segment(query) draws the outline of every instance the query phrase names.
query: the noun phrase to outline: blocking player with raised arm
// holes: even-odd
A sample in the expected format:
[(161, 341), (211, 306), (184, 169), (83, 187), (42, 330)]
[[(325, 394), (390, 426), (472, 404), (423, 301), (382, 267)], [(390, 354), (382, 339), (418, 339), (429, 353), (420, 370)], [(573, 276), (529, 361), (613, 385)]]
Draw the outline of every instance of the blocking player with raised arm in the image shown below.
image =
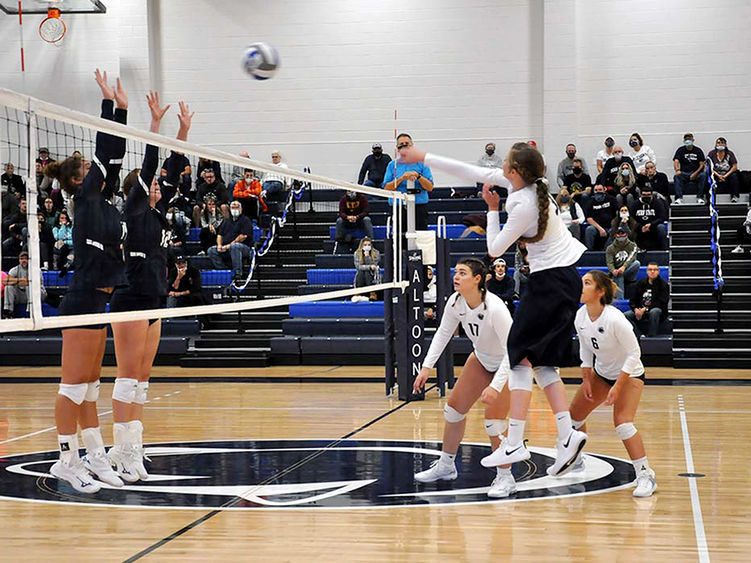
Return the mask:
[[(485, 409), (485, 426), (493, 449), (500, 447), (506, 427), (509, 399), (506, 381), (508, 374), (508, 363), (506, 357), (506, 342), (512, 323), (511, 316), (504, 302), (495, 294), (487, 292), (485, 287), (486, 269), (481, 260), (474, 258), (463, 258), (456, 264), (454, 278), (454, 293), (447, 302), (441, 320), (414, 385), (415, 392), (419, 392), (424, 386), (432, 369), (460, 323), (473, 345), (473, 351), (465, 362), (461, 376), (452, 390), (444, 409), (445, 420), (442, 447), (439, 459), (434, 461), (429, 468), (416, 474), (415, 479), (421, 482), (430, 482), (455, 479), (458, 475), (454, 461), (465, 430), (466, 415), (488, 385), (492, 385), (499, 393)], [(507, 497), (516, 491), (516, 485), (509, 466), (497, 468), (497, 474), (488, 491), (488, 496), (495, 498)]]
[[(528, 459), (530, 454), (522, 440), (531, 398), (533, 376), (544, 391), (555, 417), (558, 437), (556, 461), (547, 469), (550, 475), (563, 475), (568, 471), (586, 442), (586, 434), (572, 428), (564, 386), (560, 378), (558, 367), (569, 360), (571, 336), (581, 288), (581, 280), (574, 266), (586, 249), (571, 234), (558, 215), (558, 209), (548, 190), (544, 159), (539, 151), (526, 143), (518, 142), (513, 145), (504, 161), (502, 170), (479, 167), (448, 158), (437, 156), (412, 147), (402, 153), (406, 162), (424, 161), (429, 166), (475, 182), (484, 183), (483, 198), (488, 205), (487, 228), (487, 245), (490, 256), (500, 256), (518, 240), (526, 243), (530, 269), (529, 282), (516, 311), (507, 346), (511, 369), (508, 384), (510, 391), (510, 412), (508, 436), (503, 447), (497, 449), (481, 461), (485, 467), (498, 466)], [(508, 220), (500, 229), (500, 197), (488, 184), (510, 187), (506, 205)], [(497, 391), (489, 388), (483, 394), (489, 401)]]
[[(622, 440), (635, 468), (637, 485), (632, 494), (637, 497), (650, 497), (657, 488), (654, 471), (650, 468), (641, 436), (633, 423), (644, 385), (645, 371), (641, 361), (639, 344), (631, 325), (622, 312), (611, 305), (616, 289), (614, 282), (602, 271), (591, 271), (584, 275), (581, 301), (585, 306), (580, 308), (574, 321), (579, 341), (582, 375), (582, 384), (571, 403), (570, 412), (574, 428), (584, 429), (586, 417), (600, 404), (613, 405), (613, 419), (616, 435)], [(584, 462), (581, 458), (573, 469), (577, 471)]]

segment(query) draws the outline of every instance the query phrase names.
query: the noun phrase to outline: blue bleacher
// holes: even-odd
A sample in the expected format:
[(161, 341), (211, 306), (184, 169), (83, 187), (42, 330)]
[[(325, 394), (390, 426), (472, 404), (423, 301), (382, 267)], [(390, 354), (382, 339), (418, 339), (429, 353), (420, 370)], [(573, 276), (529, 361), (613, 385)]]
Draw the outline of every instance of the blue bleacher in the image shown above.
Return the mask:
[[(447, 238), (459, 238), (467, 227), (461, 224), (450, 224), (446, 226), (446, 234)], [(373, 226), (374, 235), (374, 239), (386, 239), (386, 226)], [(365, 235), (365, 231), (358, 229), (346, 231), (355, 238), (363, 238)], [(335, 226), (330, 226), (330, 237), (333, 241), (335, 237)], [(471, 233), (468, 238), (485, 238), (475, 233)], [(435, 225), (429, 225), (429, 230), (436, 231), (438, 227)]]
[[(232, 270), (201, 270), (201, 277), (203, 286), (225, 286), (230, 284), (232, 280)], [(46, 288), (65, 288), (69, 286), (73, 276), (73, 272), (67, 272), (64, 277), (60, 277), (58, 271), (51, 270), (42, 272), (42, 281)]]

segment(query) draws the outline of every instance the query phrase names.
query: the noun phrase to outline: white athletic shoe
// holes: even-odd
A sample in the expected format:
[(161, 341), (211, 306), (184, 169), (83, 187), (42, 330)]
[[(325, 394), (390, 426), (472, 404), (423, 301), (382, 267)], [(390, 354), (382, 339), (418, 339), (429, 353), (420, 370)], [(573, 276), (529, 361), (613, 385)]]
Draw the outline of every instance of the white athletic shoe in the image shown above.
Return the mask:
[(585, 465), (583, 456), (580, 454), (572, 465), (569, 471), (571, 473), (579, 473), (585, 471)]
[(97, 452), (97, 453), (85, 455), (82, 460), (84, 465), (87, 470), (101, 481), (115, 487), (122, 487), (124, 483), (118, 475), (113, 469), (108, 457), (103, 453)]
[(431, 483), (439, 480), (448, 481), (456, 479), (458, 475), (454, 462), (450, 464), (442, 463), (440, 459), (439, 459), (432, 462), (429, 469), (423, 471), (415, 474), (414, 477), (416, 481), (424, 483)]
[(517, 492), (516, 482), (510, 472), (509, 473), (499, 474), (496, 477), (493, 481), (486, 495), (491, 498), (505, 498)]
[(704, 199), (702, 198), (697, 198), (697, 204), (698, 204), (702, 205), (706, 203)]
[(633, 497), (650, 497), (656, 491), (657, 487), (654, 470), (650, 469), (646, 469), (638, 472), (636, 480), (636, 487), (633, 492)]
[(565, 441), (557, 440), (557, 454), (555, 463), (546, 470), (549, 476), (561, 476), (568, 472), (585, 445), (587, 440), (587, 435), (583, 432), (572, 429)]
[(738, 197), (732, 197), (731, 199), (731, 203), (738, 203), (739, 199)]
[(144, 453), (144, 448), (142, 447), (136, 446), (134, 452), (135, 466), (138, 474), (141, 480), (147, 480), (149, 476), (144, 464), (144, 460), (151, 461)]
[(736, 254), (743, 253), (744, 251), (743, 247), (741, 245), (737, 245), (732, 251), (731, 249), (731, 253)]
[(487, 456), (481, 459), (481, 464), (485, 467), (496, 467), (511, 464), (529, 459), (531, 455), (524, 442), (516, 445), (511, 445), (505, 438), (496, 450)]
[(72, 465), (68, 465), (59, 460), (51, 466), (50, 472), (54, 477), (67, 482), (76, 490), (83, 493), (96, 493), (101, 489), (101, 485), (95, 480), (91, 476), (84, 466), (82, 461), (79, 459)]
[(129, 446), (118, 445), (111, 447), (107, 455), (117, 473), (123, 481), (130, 483), (138, 481), (140, 477), (137, 465), (137, 461), (134, 446)]
[(683, 203), (682, 200), (682, 198), (676, 198), (673, 203), (679, 205)]

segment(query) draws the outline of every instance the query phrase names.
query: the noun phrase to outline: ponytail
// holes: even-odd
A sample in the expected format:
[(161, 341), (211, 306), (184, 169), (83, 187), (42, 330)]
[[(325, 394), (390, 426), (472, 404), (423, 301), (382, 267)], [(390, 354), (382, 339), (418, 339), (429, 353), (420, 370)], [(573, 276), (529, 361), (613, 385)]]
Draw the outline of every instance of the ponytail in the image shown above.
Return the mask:
[(547, 180), (543, 178), (537, 178), (535, 182), (538, 205), (538, 226), (537, 233), (531, 237), (521, 237), (518, 239), (528, 244), (537, 242), (543, 238), (546, 230), (549, 217), (549, 209), (550, 199)]
[(74, 195), (77, 193), (79, 184), (74, 183), (72, 179), (83, 180), (81, 172), (83, 162), (81, 157), (75, 156), (67, 158), (61, 162), (55, 161), (48, 163), (43, 170), (44, 175), (58, 180), (61, 188), (70, 195)]

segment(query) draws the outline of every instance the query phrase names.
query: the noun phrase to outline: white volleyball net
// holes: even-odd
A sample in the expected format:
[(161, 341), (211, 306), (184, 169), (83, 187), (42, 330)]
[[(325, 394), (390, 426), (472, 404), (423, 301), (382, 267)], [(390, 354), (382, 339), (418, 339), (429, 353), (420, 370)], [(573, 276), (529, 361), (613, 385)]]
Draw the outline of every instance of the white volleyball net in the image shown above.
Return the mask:
[[(92, 107), (89, 115), (7, 90), (0, 89), (0, 161), (3, 167), (2, 208), (3, 243), (0, 254), (3, 276), (3, 304), (0, 314), (0, 333), (61, 328), (144, 319), (203, 316), (323, 301), (382, 300), (384, 290), (408, 287), (402, 275), (402, 209), (413, 209), (414, 196), (331, 179), (308, 172), (305, 163), (295, 165), (303, 171), (276, 164), (272, 155), (236, 155), (159, 135), (98, 117), (100, 108)], [(156, 174), (161, 185), (162, 201), (156, 206), (169, 221), (168, 260), (168, 292), (164, 308), (129, 312), (61, 316), (57, 310), (76, 272), (76, 259), (69, 236), (76, 230), (74, 203), (43, 171), (48, 159), (64, 160), (78, 150), (86, 163), (94, 156), (97, 131), (126, 139), (126, 152), (110, 202), (122, 208), (122, 189), (133, 169), (140, 168), (147, 143), (159, 147), (160, 156)], [(238, 263), (232, 251), (219, 244), (226, 223), (234, 224), (233, 207), (249, 220), (250, 232)], [(175, 281), (179, 269), (196, 269), (202, 297), (190, 301)], [(356, 213), (347, 215), (347, 202), (359, 200), (364, 194), (369, 210), (367, 223)], [(174, 184), (167, 181), (168, 158), (180, 158), (180, 176)], [(369, 250), (361, 241), (371, 233), (373, 241)], [(342, 200), (346, 209), (342, 217), (339, 212)]]

